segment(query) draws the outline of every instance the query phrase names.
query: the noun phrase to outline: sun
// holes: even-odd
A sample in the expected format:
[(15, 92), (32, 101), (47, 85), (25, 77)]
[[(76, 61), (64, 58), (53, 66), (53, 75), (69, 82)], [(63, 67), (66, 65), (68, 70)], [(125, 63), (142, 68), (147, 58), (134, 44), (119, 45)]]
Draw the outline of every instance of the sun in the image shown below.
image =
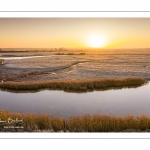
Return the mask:
[(93, 35), (89, 37), (88, 40), (88, 44), (90, 47), (97, 48), (101, 48), (101, 47), (105, 46), (105, 41), (104, 37), (103, 37), (99, 35)]

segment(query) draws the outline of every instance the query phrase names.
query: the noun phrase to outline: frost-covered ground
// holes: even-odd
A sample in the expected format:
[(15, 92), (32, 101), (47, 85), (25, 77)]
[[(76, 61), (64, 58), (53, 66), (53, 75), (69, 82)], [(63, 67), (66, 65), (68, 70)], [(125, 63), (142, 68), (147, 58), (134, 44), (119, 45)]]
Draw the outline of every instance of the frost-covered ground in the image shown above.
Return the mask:
[[(37, 55), (44, 55), (47, 57), (35, 58), (20, 59), (8, 60), (4, 60), (4, 65), (1, 65), (1, 74), (4, 81), (11, 80), (17, 81), (28, 80), (48, 80), (57, 79), (62, 80), (66, 79), (101, 78), (112, 78), (135, 77), (141, 77), (146, 79), (150, 79), (150, 49), (141, 49), (137, 50), (136, 49), (132, 50), (120, 50), (98, 51), (85, 51), (85, 55), (54, 55), (54, 53), (42, 53), (42, 52)], [(30, 56), (35, 54), (28, 52), (29, 53), (24, 53), (23, 56)], [(12, 53), (11, 56), (15, 55), (21, 56), (22, 54), (18, 54)], [(75, 54), (80, 54), (77, 52), (72, 52)], [(65, 51), (64, 54), (68, 54)], [(6, 56), (9, 56), (8, 52)], [(5, 54), (2, 55), (5, 56)]]

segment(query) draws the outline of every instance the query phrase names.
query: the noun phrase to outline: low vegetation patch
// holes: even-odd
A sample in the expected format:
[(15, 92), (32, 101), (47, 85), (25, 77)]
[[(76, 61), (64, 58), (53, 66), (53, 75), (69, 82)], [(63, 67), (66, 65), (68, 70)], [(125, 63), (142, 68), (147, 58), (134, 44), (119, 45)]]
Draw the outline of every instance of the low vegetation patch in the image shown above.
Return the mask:
[(2, 80), (2, 72), (0, 67), (0, 80)]
[(23, 78), (27, 77), (27, 74), (23, 72), (21, 72), (18, 76), (18, 78)]
[[(2, 74), (1, 76), (2, 71), (1, 70), (1, 66), (0, 68), (0, 80), (2, 80)], [(0, 60), (0, 65), (4, 64), (3, 63), (3, 60), (1, 58)]]
[(85, 55), (85, 53), (65, 53), (67, 54), (63, 53), (55, 53), (55, 55)]
[(85, 53), (79, 53), (79, 55), (85, 55)]
[(31, 71), (33, 72), (29, 72), (28, 75), (40, 75), (46, 73), (43, 71)]
[(58, 90), (62, 90), (70, 92), (84, 92), (96, 90), (104, 90), (110, 88), (119, 88), (139, 86), (143, 85), (143, 84), (147, 81), (141, 78), (125, 78), (119, 79), (115, 78), (111, 79), (109, 78), (105, 78), (107, 79), (97, 79), (71, 80), (61, 80), (43, 81), (28, 81), (16, 82), (10, 81), (2, 83), (0, 83), (0, 87), (1, 89), (20, 90), (34, 90), (43, 89)]
[[(77, 116), (71, 117), (68, 119), (61, 118), (52, 116), (50, 116), (43, 114), (24, 113), (24, 114), (9, 112), (3, 111), (5, 110), (0, 110), (0, 131), (3, 132), (44, 132), (42, 131), (49, 132), (149, 132), (150, 130), (150, 116), (143, 115), (137, 116), (132, 115), (128, 115), (124, 117), (107, 115), (97, 115), (89, 116), (91, 115)], [(10, 126), (15, 128), (7, 128), (7, 126)]]
[(0, 59), (0, 65), (2, 65), (4, 60), (2, 59)]

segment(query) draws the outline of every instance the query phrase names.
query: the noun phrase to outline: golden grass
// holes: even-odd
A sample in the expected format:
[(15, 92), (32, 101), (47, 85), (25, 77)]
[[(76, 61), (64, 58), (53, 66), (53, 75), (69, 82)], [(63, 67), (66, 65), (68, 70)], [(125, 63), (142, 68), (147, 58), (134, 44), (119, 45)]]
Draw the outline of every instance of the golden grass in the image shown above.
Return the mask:
[(84, 92), (96, 90), (101, 90), (109, 88), (125, 87), (140, 86), (142, 85), (147, 81), (141, 78), (121, 78), (123, 79), (111, 78), (113, 79), (108, 78), (102, 79), (102, 78), (100, 79), (95, 79), (71, 80), (61, 80), (43, 81), (30, 81), (16, 82), (10, 81), (2, 83), (0, 83), (0, 87), (1, 89), (18, 90), (31, 90), (46, 89), (57, 90), (61, 90), (75, 92)]
[[(24, 123), (20, 124), (15, 124), (14, 122), (13, 126), (21, 126), (24, 128), (20, 129), (4, 129), (4, 124), (3, 126), (0, 122), (0, 131), (6, 132), (9, 131), (31, 132), (43, 131), (48, 132), (77, 132), (136, 132), (149, 132), (150, 130), (150, 116), (143, 115), (137, 116), (132, 115), (128, 115), (124, 117), (107, 115), (95, 115), (91, 116), (89, 115), (70, 117), (71, 118), (65, 120), (64, 118), (54, 117), (52, 116), (50, 117), (44, 114), (40, 115), (39, 114), (27, 113), (22, 114), (18, 113), (7, 112), (3, 110), (0, 110), (0, 119), (4, 121), (8, 119), (9, 117), (14, 120), (17, 118), (21, 120), (22, 118)], [(13, 124), (9, 124), (10, 127)]]
[(85, 115), (87, 116), (77, 117), (73, 117), (68, 120), (67, 125), (67, 129), (68, 127), (71, 131), (72, 132), (120, 132), (130, 130), (141, 131), (145, 131), (150, 129), (150, 116), (143, 115), (136, 117), (134, 115), (130, 115), (123, 117), (118, 116), (102, 115), (93, 115), (95, 116)]

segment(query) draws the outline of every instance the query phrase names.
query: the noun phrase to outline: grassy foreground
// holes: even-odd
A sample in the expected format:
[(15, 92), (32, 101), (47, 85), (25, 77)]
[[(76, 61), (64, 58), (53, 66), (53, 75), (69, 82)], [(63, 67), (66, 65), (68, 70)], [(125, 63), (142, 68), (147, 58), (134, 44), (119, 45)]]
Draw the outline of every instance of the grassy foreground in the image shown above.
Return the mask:
[[(0, 121), (3, 121), (8, 119), (9, 118), (13, 119), (11, 120), (16, 120), (16, 118), (22, 120), (23, 117), (23, 122), (21, 123), (16, 123), (4, 124), (0, 123), (0, 131), (3, 132), (149, 132), (150, 130), (150, 116), (143, 115), (135, 117), (136, 116), (130, 115), (124, 117), (105, 115), (94, 115), (92, 116), (88, 115), (71, 117), (68, 119), (64, 120), (63, 118), (53, 117), (54, 116), (49, 117), (45, 114), (41, 115), (28, 113), (22, 114), (17, 113), (7, 112), (0, 110)], [(22, 127), (24, 128), (5, 128), (8, 126)]]
[(101, 90), (111, 88), (118, 88), (140, 86), (142, 85), (147, 81), (141, 78), (123, 78), (119, 79), (115, 78), (109, 79), (111, 78), (101, 78), (99, 79), (94, 79), (70, 80), (61, 80), (43, 81), (31, 81), (15, 82), (11, 81), (0, 83), (0, 87), (1, 89), (14, 90), (31, 90), (46, 89), (57, 90), (61, 90), (75, 92), (84, 92), (96, 90)]

